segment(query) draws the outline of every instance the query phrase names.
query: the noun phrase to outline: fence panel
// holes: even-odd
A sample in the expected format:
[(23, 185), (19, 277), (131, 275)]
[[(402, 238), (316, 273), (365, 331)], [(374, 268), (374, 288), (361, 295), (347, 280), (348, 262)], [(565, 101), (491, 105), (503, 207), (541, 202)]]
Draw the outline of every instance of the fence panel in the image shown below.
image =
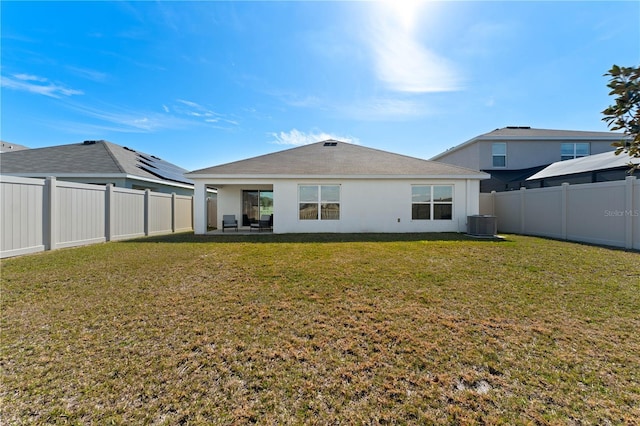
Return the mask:
[(136, 190), (121, 188), (113, 188), (110, 213), (111, 240), (117, 240), (140, 237), (145, 235), (145, 203), (144, 192)]
[(479, 193), (479, 214), (484, 215), (494, 215), (493, 200), (493, 196), (488, 193)]
[(567, 238), (571, 240), (582, 241), (591, 243), (618, 246), (624, 246), (625, 238), (625, 188), (624, 181), (617, 181), (583, 185), (572, 185), (568, 187), (567, 198)]
[(525, 219), (524, 228), (526, 232), (531, 234), (555, 238), (563, 238), (562, 219), (563, 210), (562, 201), (562, 186), (542, 189), (532, 189), (525, 192), (524, 208), (525, 212)]
[(497, 218), (497, 224), (499, 232), (512, 233), (519, 233), (521, 229), (520, 225), (521, 207), (521, 195), (519, 191), (514, 191), (512, 192), (508, 192), (494, 193), (495, 199), (495, 215)]
[(158, 193), (106, 186), (59, 181), (55, 178), (39, 179), (22, 178), (0, 175), (0, 258), (9, 257), (46, 250), (116, 240), (139, 237), (147, 235), (193, 230), (193, 197)]
[(193, 230), (193, 213), (192, 215), (193, 206), (192, 197), (188, 196), (175, 196), (175, 207), (174, 211), (175, 223), (175, 232), (180, 232), (189, 230)]
[[(565, 184), (561, 187), (542, 188), (507, 192), (491, 193), (498, 224), (498, 231), (506, 233), (517, 233), (550, 237), (597, 244), (628, 248), (640, 249), (640, 182), (634, 177), (628, 177), (627, 180), (573, 185)], [(490, 203), (485, 199), (485, 206)]]
[(105, 230), (105, 196), (106, 188), (101, 186), (57, 181), (55, 189), (55, 220), (53, 224), (57, 231), (55, 244), (56, 248), (60, 248), (97, 243), (106, 241)]
[(45, 197), (45, 181), (14, 177), (2, 177), (0, 184), (0, 201), (1, 205), (0, 230), (0, 249), (1, 257), (7, 257), (37, 252), (45, 250), (45, 227), (44, 206), (46, 202)]
[(172, 194), (149, 193), (148, 206), (148, 235), (152, 235), (172, 232)]

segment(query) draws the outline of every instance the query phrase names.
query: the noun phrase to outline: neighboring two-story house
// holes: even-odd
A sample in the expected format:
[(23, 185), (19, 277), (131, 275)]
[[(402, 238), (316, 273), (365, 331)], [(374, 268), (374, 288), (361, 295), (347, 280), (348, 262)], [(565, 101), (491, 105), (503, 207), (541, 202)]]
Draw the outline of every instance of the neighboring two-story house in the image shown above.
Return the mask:
[(491, 174), (491, 179), (480, 181), (480, 191), (484, 192), (514, 190), (526, 185), (526, 179), (538, 172), (550, 164), (558, 161), (578, 158), (614, 150), (611, 144), (624, 138), (621, 133), (604, 132), (538, 129), (521, 126), (508, 126), (476, 137), (433, 157), (430, 160), (483, 171)]

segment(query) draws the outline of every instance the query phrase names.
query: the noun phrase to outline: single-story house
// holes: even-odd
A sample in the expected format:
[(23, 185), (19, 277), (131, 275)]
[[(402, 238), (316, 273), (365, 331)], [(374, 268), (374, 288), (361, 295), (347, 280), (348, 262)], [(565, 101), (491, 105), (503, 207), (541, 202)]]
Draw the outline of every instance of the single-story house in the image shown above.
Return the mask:
[(88, 140), (80, 143), (4, 152), (0, 153), (0, 172), (5, 175), (34, 178), (46, 178), (54, 175), (58, 180), (102, 185), (111, 184), (117, 187), (142, 190), (148, 190), (164, 193), (175, 193), (179, 195), (193, 195), (193, 181), (184, 177), (187, 170), (152, 155), (102, 140)]
[(553, 163), (537, 173), (528, 178), (526, 184), (526, 188), (537, 188), (544, 187), (559, 186), (563, 183), (578, 184), (586, 183), (605, 182), (619, 180), (623, 180), (629, 175), (630, 163), (638, 164), (638, 159), (634, 159), (625, 154), (615, 155), (615, 151), (607, 152), (565, 161), (561, 161)]
[(466, 232), (467, 216), (479, 214), (479, 181), (490, 177), (487, 173), (448, 164), (425, 160), (333, 140), (329, 140), (190, 172), (185, 175), (195, 182), (194, 211), (194, 226), (196, 235), (207, 233), (205, 194), (208, 188), (216, 188), (218, 192), (217, 215), (219, 229), (224, 215), (235, 215), (242, 228), (268, 214), (272, 219), (273, 233), (352, 233), (375, 232), (395, 233), (406, 232)]

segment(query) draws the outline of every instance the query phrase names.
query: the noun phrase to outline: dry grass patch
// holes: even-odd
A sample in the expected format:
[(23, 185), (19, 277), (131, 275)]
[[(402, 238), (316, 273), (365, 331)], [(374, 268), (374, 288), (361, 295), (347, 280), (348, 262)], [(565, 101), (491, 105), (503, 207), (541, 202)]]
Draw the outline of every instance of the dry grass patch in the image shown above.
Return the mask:
[(292, 236), (265, 235), (206, 238), (182, 235), (64, 250), (2, 261), (1, 423), (142, 424), (362, 424), (636, 424), (640, 414), (640, 276), (637, 253), (511, 235), (506, 242), (472, 240), (446, 235)]

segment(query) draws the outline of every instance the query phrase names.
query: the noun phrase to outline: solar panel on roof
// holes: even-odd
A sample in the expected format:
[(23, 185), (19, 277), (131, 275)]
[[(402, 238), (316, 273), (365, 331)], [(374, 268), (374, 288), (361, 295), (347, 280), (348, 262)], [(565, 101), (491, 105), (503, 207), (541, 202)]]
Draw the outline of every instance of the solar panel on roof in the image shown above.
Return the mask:
[(194, 184), (190, 179), (185, 178), (183, 174), (187, 172), (187, 170), (153, 156), (143, 155), (138, 152), (138, 167), (162, 179), (185, 183)]

